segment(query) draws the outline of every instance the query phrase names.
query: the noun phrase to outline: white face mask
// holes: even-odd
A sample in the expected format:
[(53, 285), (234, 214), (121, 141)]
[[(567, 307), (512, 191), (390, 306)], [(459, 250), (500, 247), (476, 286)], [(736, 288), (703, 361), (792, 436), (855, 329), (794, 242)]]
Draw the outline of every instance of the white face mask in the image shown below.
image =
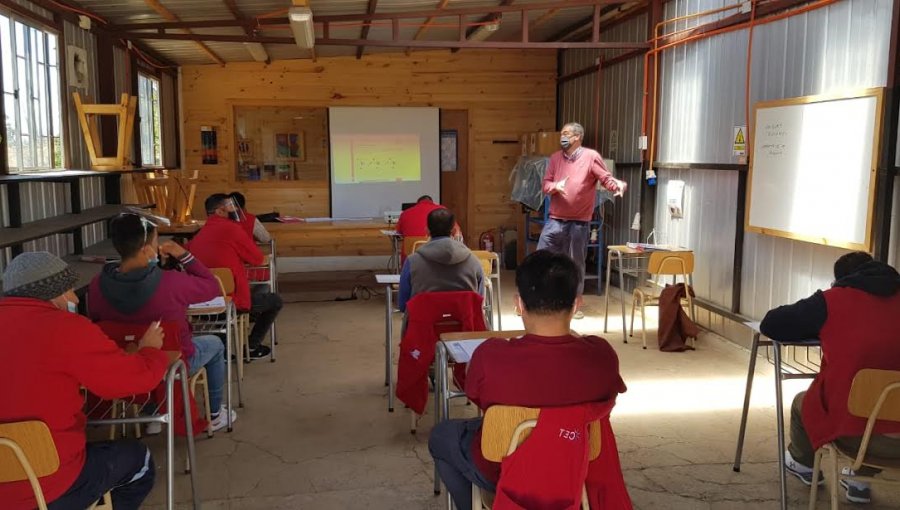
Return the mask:
[(66, 300), (66, 305), (67, 311), (73, 313), (77, 314), (78, 312), (78, 305), (75, 303), (71, 301)]

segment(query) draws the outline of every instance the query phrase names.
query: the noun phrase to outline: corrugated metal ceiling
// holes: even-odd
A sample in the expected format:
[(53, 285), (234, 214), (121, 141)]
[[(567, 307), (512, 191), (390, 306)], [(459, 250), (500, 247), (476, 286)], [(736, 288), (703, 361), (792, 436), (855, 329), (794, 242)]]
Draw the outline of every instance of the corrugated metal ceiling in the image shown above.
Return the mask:
[[(168, 21), (144, 0), (77, 0), (77, 4), (103, 17), (113, 24), (155, 23)], [(234, 18), (223, 0), (158, 0), (162, 5), (182, 21), (225, 20)], [(146, 45), (176, 64), (196, 64), (213, 63), (212, 58), (199, 48), (195, 42), (175, 40), (145, 40)], [(529, 31), (531, 40), (548, 40), (562, 30), (590, 17), (592, 7), (564, 8)], [(366, 13), (369, 0), (310, 0), (309, 4), (315, 16)], [(243, 17), (252, 18), (268, 14), (280, 15), (293, 4), (290, 0), (234, 0), (237, 7)], [(436, 9), (440, 2), (436, 0), (378, 0), (376, 13), (427, 11)], [(226, 42), (206, 42), (207, 46), (225, 62), (253, 60), (242, 43)], [(420, 38), (427, 40), (452, 40), (458, 33), (456, 16), (433, 19), (433, 26)], [(519, 12), (509, 12), (504, 15), (499, 31), (489, 38), (493, 41), (516, 41), (521, 35), (521, 17)], [(266, 49), (273, 60), (312, 57), (311, 52), (299, 48), (294, 45), (266, 44)], [(501, 4), (500, 0), (449, 0), (446, 9), (483, 7), (486, 13)], [(330, 30), (331, 38), (359, 39), (361, 27), (351, 24), (341, 27), (334, 24)], [(316, 56), (354, 55), (357, 48), (349, 46), (317, 46)], [(401, 37), (411, 39), (425, 19), (403, 19), (401, 23)], [(391, 39), (392, 33), (389, 23), (371, 26), (368, 39)], [(243, 29), (238, 27), (210, 29), (193, 29), (195, 33), (243, 36)], [(260, 36), (290, 37), (291, 32), (285, 27), (272, 27), (259, 31)], [(381, 48), (368, 46), (365, 52), (404, 51), (398, 48)], [(516, 0), (514, 6), (548, 2), (547, 0)], [(529, 11), (529, 18), (532, 23), (548, 11)], [(634, 7), (646, 2), (631, 2), (625, 7)], [(470, 23), (478, 20), (478, 16), (471, 16)], [(564, 7), (565, 1), (559, 1), (560, 7)]]

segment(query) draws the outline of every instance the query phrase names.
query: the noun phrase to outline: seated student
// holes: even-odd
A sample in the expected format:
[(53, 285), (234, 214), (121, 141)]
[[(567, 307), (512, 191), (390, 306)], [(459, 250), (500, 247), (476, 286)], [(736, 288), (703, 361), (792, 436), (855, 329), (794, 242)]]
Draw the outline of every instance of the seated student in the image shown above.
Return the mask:
[[(580, 337), (570, 334), (570, 323), (582, 297), (577, 294), (581, 272), (572, 259), (565, 255), (539, 250), (526, 257), (516, 272), (516, 310), (521, 313), (527, 335), (513, 340), (489, 339), (475, 351), (468, 366), (465, 389), (467, 397), (483, 410), (497, 404), (533, 407), (563, 406), (608, 401), (627, 389), (619, 374), (618, 357), (606, 340), (594, 336)], [(429, 449), (435, 461), (441, 478), (447, 487), (457, 508), (471, 508), (471, 483), (493, 492), (500, 476), (500, 464), (485, 461), (481, 452), (481, 417), (467, 420), (445, 420), (434, 426), (429, 439)]]
[(267, 243), (271, 241), (271, 235), (257, 217), (246, 210), (246, 200), (243, 194), (235, 191), (229, 195), (233, 200), (236, 206), (235, 216), (230, 214), (231, 218), (236, 220), (249, 235), (258, 243)]
[(271, 349), (261, 343), (274, 322), (283, 305), (280, 295), (269, 292), (265, 286), (255, 286), (251, 292), (246, 265), (259, 266), (264, 262), (264, 256), (258, 247), (238, 223), (229, 218), (237, 213), (233, 201), (227, 194), (214, 194), (206, 199), (205, 204), (208, 218), (206, 223), (189, 244), (189, 248), (194, 255), (209, 268), (227, 268), (231, 270), (235, 281), (234, 303), (239, 311), (249, 311), (255, 323), (249, 335), (250, 359), (259, 359), (269, 355)]
[[(138, 352), (126, 354), (91, 321), (77, 313), (78, 299), (73, 290), (78, 277), (64, 261), (47, 252), (25, 252), (13, 259), (4, 272), (2, 288), (4, 296), (0, 301), (0, 351), (0, 368), (4, 381), (0, 386), (0, 422), (39, 420), (48, 426), (59, 456), (59, 467), (56, 473), (38, 479), (50, 509), (85, 509), (111, 490), (113, 504), (117, 510), (136, 510), (154, 486), (155, 467), (147, 447), (136, 441), (86, 443), (82, 387), (107, 400), (151, 391), (161, 382), (169, 365), (168, 358), (160, 349), (163, 343), (162, 328), (151, 326), (138, 343)], [(36, 503), (30, 485), (27, 481), (0, 483), (0, 507), (9, 510), (36, 508)]]
[[(430, 235), (427, 224), (428, 215), (433, 211), (439, 209), (446, 209), (443, 205), (435, 203), (431, 197), (426, 194), (418, 198), (416, 205), (407, 209), (401, 213), (395, 228), (396, 232), (404, 237), (424, 237)], [(454, 222), (452, 229), (449, 235), (458, 241), (463, 241), (463, 237), (459, 225)], [(406, 259), (406, 253), (401, 253), (401, 265)]]
[[(209, 383), (210, 410), (213, 419), (209, 426), (214, 432), (228, 425), (222, 402), (225, 373), (224, 345), (216, 335), (192, 336), (192, 329), (187, 317), (188, 308), (191, 304), (205, 302), (221, 295), (218, 281), (204, 265), (177, 243), (170, 241), (160, 244), (156, 227), (150, 221), (136, 214), (123, 214), (110, 221), (110, 237), (122, 261), (109, 263), (91, 283), (88, 290), (89, 315), (95, 321), (112, 321), (134, 323), (149, 323), (158, 320), (181, 323), (180, 345), (191, 376), (205, 366)], [(160, 269), (159, 256), (176, 259), (184, 271)], [(162, 425), (153, 423), (147, 426), (148, 434), (159, 433)], [(237, 417), (232, 409), (232, 421)]]
[[(785, 341), (819, 338), (823, 356), (822, 368), (807, 391), (798, 394), (792, 404), (789, 449), (785, 452), (786, 470), (810, 486), (814, 477), (812, 470), (815, 449), (835, 439), (842, 448), (857, 453), (867, 420), (850, 415), (847, 404), (852, 381), (857, 372), (865, 368), (900, 370), (900, 274), (889, 265), (874, 261), (868, 253), (853, 252), (840, 257), (834, 264), (834, 282), (831, 288), (814, 294), (793, 304), (779, 307), (767, 313), (760, 326), (761, 332), (769, 338)], [(876, 425), (868, 451), (871, 455), (886, 458), (900, 459), (900, 424), (885, 423)], [(870, 489), (867, 483), (841, 479), (848, 501), (862, 503), (870, 502)], [(873, 471), (867, 470), (858, 474), (873, 475)]]
[(431, 210), (427, 217), (428, 231), (432, 238), (407, 259), (402, 268), (399, 287), (398, 307), (402, 311), (406, 311), (406, 303), (415, 295), (422, 292), (470, 290), (483, 293), (484, 283), (483, 269), (480, 262), (463, 243), (449, 238), (455, 222), (454, 214), (445, 208)]

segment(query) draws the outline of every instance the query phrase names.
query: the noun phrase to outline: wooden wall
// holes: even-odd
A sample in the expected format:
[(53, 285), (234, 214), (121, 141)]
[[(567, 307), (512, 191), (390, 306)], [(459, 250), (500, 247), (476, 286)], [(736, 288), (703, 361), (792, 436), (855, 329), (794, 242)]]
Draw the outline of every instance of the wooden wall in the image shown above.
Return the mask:
[[(361, 60), (345, 57), (310, 60), (277, 61), (268, 65), (260, 63), (234, 63), (226, 65), (185, 66), (182, 70), (183, 116), (185, 155), (184, 168), (199, 169), (202, 182), (198, 190), (198, 204), (208, 193), (236, 189), (246, 193), (249, 209), (259, 211), (276, 209), (285, 214), (304, 216), (327, 216), (329, 212), (329, 188), (327, 180), (288, 182), (235, 182), (234, 138), (230, 111), (235, 103), (280, 104), (313, 107), (342, 106), (425, 106), (469, 110), (469, 143), (468, 216), (471, 231), (466, 233), (470, 245), (482, 231), (502, 225), (513, 227), (521, 223), (517, 207), (509, 201), (509, 173), (519, 153), (517, 141), (520, 133), (555, 129), (556, 103), (556, 53), (552, 51), (464, 50), (454, 54), (445, 51), (367, 55)], [(200, 126), (214, 125), (218, 133), (218, 165), (201, 165)]]

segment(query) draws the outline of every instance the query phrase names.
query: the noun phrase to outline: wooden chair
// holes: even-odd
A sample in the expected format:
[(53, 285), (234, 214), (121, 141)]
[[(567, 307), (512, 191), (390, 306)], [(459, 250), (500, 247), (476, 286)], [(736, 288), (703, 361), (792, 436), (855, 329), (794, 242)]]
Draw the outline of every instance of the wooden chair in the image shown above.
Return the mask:
[[(242, 360), (249, 362), (249, 349), (248, 338), (250, 329), (249, 326), (249, 314), (235, 310), (235, 351), (235, 357)], [(234, 277), (230, 269), (226, 268), (210, 268), (211, 272), (218, 278), (220, 285), (220, 289), (225, 297), (226, 303), (230, 305), (232, 301), (231, 295), (235, 292), (235, 282)], [(237, 364), (238, 376), (242, 381), (244, 377), (243, 362)]]
[[(473, 250), (472, 254), (476, 256), (481, 264), (483, 270), (485, 285), (485, 299), (486, 303), (485, 307), (490, 310), (489, 321), (492, 329), (498, 329), (502, 329), (500, 291), (500, 259), (498, 254), (494, 252), (483, 250)], [(494, 326), (493, 313), (496, 308), (497, 314), (497, 321), (496, 328)]]
[(430, 238), (426, 236), (407, 236), (403, 238), (403, 252), (407, 258), (413, 253), (422, 245), (428, 242)]
[[(515, 406), (495, 405), (488, 408), (485, 413), (482, 429), (481, 447), (483, 456), (486, 460), (499, 463), (506, 457), (513, 454), (518, 447), (526, 440), (531, 430), (536, 426), (541, 409)], [(594, 460), (599, 456), (601, 448), (600, 422), (594, 422), (589, 427), (589, 460)], [(472, 483), (472, 492), (473, 510), (489, 510), (493, 499), (492, 495), (482, 494), (482, 490), (476, 485)], [(586, 486), (582, 491), (582, 510), (589, 510)]]
[[(47, 510), (47, 505), (39, 479), (56, 473), (59, 468), (59, 457), (52, 437), (46, 424), (40, 421), (23, 421), (0, 424), (0, 483), (16, 482), (27, 480), (31, 486), (37, 506), (40, 510)], [(108, 492), (102, 498), (102, 507), (112, 510), (111, 498)], [(89, 509), (102, 508), (95, 503)]]
[[(875, 482), (900, 486), (900, 482), (896, 478), (900, 473), (900, 459), (888, 459), (871, 456), (867, 452), (876, 420), (900, 422), (900, 371), (895, 371), (872, 369), (863, 369), (857, 373), (853, 380), (848, 403), (849, 412), (854, 416), (868, 419), (858, 453), (854, 454), (843, 449), (835, 442), (824, 445), (816, 451), (813, 469), (813, 473), (818, 473), (822, 465), (823, 456), (827, 455), (831, 476), (829, 481), (831, 504), (833, 510), (838, 508), (838, 482), (841, 478), (860, 481)], [(879, 469), (893, 474), (893, 479), (858, 475), (841, 475), (841, 468), (848, 468), (855, 472), (864, 466)], [(815, 509), (817, 500), (817, 484), (812, 484), (810, 491), (810, 510)]]
[[(634, 320), (636, 307), (640, 308), (642, 324), (642, 337), (643, 349), (647, 349), (646, 321), (645, 308), (649, 306), (659, 306), (659, 299), (660, 277), (666, 276), (681, 277), (683, 282), (686, 286), (694, 269), (694, 253), (689, 251), (655, 251), (650, 254), (648, 265), (648, 272), (652, 277), (644, 287), (634, 288), (631, 315), (631, 331), (629, 336), (633, 336), (634, 330)], [(683, 301), (688, 307), (691, 319), (695, 320), (693, 301), (689, 291)]]

